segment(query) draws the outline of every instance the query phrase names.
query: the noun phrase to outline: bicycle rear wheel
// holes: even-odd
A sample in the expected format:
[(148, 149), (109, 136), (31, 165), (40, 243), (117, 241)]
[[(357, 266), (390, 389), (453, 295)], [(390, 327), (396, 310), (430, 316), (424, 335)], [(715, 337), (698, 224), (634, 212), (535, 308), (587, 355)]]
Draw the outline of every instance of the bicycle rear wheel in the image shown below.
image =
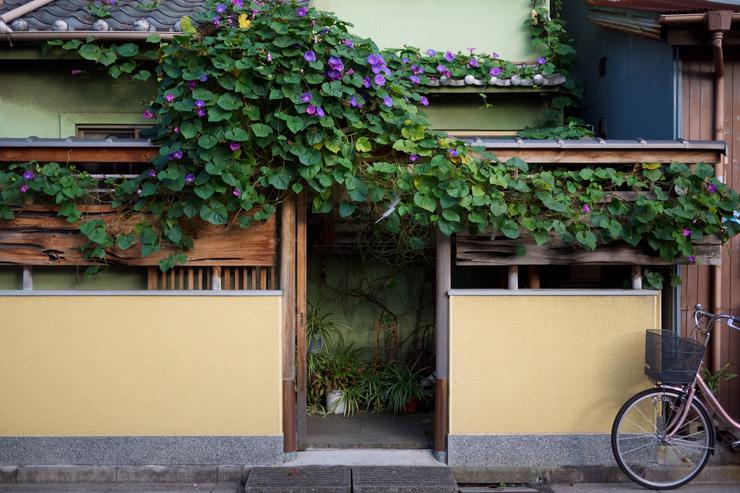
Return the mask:
[(714, 447), (714, 429), (709, 416), (703, 405), (695, 399), (691, 402), (684, 424), (669, 439), (666, 435), (666, 429), (677, 415), (686, 398), (686, 394), (673, 389), (654, 388), (638, 393), (627, 401), (620, 410), (613, 425), (611, 439), (614, 456), (621, 470), (634, 482), (650, 489), (670, 489), (677, 488), (693, 480), (704, 468)]

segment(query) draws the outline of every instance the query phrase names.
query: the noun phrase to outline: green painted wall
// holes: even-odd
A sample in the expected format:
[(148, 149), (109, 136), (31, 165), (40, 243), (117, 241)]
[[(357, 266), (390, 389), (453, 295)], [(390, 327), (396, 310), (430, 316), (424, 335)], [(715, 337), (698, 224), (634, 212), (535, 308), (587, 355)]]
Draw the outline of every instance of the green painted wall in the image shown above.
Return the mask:
[[(386, 326), (391, 325), (392, 319), (379, 304), (388, 309), (397, 317), (399, 338), (402, 342), (399, 356), (403, 357), (408, 347), (419, 346), (414, 339), (415, 328), (434, 325), (434, 291), (432, 273), (419, 266), (392, 267), (379, 262), (361, 262), (359, 258), (328, 255), (310, 255), (309, 272), (309, 302), (319, 305), (321, 313), (329, 313), (332, 320), (347, 325), (340, 332), (345, 342), (363, 350), (363, 357), (369, 361), (372, 357), (376, 338), (375, 327), (379, 320)], [(382, 333), (381, 340), (387, 340), (388, 331)], [(417, 330), (415, 335), (420, 336), (423, 331)]]
[(0, 138), (22, 138), (33, 136), (45, 138), (73, 137), (75, 124), (123, 124), (146, 123), (142, 116), (143, 102), (154, 94), (154, 84), (148, 83), (110, 79), (95, 73), (71, 76), (70, 65), (61, 65), (42, 62), (35, 66), (24, 65), (8, 70), (7, 66), (0, 69)]
[(5, 290), (10, 290), (21, 289), (22, 285), (22, 277), (20, 268), (14, 267), (0, 266), (0, 289)]
[[(33, 272), (33, 290), (147, 290), (147, 268), (137, 268), (117, 266), (113, 266), (106, 270), (102, 270), (94, 276), (85, 276), (85, 267), (34, 267)], [(2, 266), (0, 270), (0, 290), (18, 290), (22, 288), (22, 273), (20, 268)]]
[(353, 32), (361, 36), (370, 37), (383, 48), (411, 45), (423, 49), (429, 48), (462, 51), (474, 46), (479, 52), (496, 52), (506, 59), (514, 61), (532, 60), (535, 56), (530, 41), (528, 29), (524, 25), (524, 21), (530, 17), (531, 0), (401, 0), (314, 0), (313, 4), (320, 9), (334, 12), (341, 19), (354, 24)]
[(425, 109), (432, 127), (436, 130), (518, 131), (528, 127), (535, 127), (544, 125), (544, 112), (547, 108), (550, 98), (548, 94), (543, 95), (533, 92), (519, 93), (515, 91), (490, 93), (485, 95), (485, 100), (481, 94), (474, 91), (464, 92), (458, 89), (449, 89), (456, 92), (441, 93), (433, 93), (429, 96), (430, 106)]

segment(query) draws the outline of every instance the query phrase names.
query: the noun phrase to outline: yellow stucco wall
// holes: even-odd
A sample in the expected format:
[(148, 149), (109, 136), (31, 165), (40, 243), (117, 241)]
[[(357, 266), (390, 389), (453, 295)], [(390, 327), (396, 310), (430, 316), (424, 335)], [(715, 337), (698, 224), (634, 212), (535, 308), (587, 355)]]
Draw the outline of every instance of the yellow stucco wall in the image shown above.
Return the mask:
[(0, 296), (0, 436), (281, 436), (281, 389), (280, 296)]
[(650, 385), (643, 372), (645, 330), (660, 327), (659, 296), (654, 292), (644, 295), (573, 296), (531, 295), (505, 296), (450, 296), (450, 435), (568, 434), (609, 433), (616, 413), (628, 396)]

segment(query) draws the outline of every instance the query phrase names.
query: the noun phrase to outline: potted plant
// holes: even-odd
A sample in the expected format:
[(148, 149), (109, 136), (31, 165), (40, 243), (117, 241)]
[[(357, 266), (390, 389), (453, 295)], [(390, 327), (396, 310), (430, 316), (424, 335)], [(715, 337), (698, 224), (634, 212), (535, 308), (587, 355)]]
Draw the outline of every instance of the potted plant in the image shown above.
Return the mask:
[(306, 325), (306, 335), (309, 353), (315, 353), (324, 350), (330, 349), (332, 339), (339, 335), (339, 330), (343, 328), (348, 328), (347, 325), (335, 321), (331, 319), (332, 314), (328, 313), (322, 313), (318, 305), (314, 303), (309, 303), (307, 320)]
[(412, 414), (417, 411), (419, 402), (426, 400), (431, 397), (431, 390), (424, 386), (423, 382), (425, 374), (423, 370), (412, 370), (411, 368), (403, 367), (394, 364), (386, 367), (382, 370), (382, 377), (384, 389), (383, 395), (386, 407), (394, 414)]
[(358, 355), (359, 351), (351, 345), (345, 346), (340, 338), (335, 348), (331, 351), (325, 351), (309, 354), (310, 400), (315, 403), (323, 397), (326, 402), (326, 409), (328, 413), (340, 414), (350, 416), (357, 412), (363, 399), (360, 383), (365, 367)]

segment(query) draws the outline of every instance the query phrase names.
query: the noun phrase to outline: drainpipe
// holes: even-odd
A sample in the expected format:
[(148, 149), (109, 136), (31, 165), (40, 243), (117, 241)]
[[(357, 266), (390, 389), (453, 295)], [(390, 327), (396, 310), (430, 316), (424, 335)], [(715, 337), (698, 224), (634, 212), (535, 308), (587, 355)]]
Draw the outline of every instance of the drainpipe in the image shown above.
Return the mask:
[[(707, 29), (711, 32), (714, 64), (714, 139), (718, 141), (725, 141), (725, 69), (723, 53), (723, 43), (724, 33), (730, 29), (733, 18), (732, 11), (713, 11), (706, 14)], [(712, 300), (714, 313), (722, 313), (722, 265), (717, 265), (712, 270)], [(721, 332), (717, 331), (712, 341), (711, 365), (712, 371), (717, 372), (721, 367)], [(715, 169), (715, 175), (719, 181), (725, 182), (724, 170), (726, 156), (722, 155)]]

